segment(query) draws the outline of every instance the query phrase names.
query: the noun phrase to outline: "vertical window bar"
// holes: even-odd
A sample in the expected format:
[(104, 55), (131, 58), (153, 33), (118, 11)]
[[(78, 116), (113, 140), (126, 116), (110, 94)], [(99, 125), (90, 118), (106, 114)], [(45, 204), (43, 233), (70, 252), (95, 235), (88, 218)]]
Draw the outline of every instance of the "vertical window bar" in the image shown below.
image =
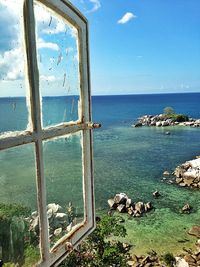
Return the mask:
[(33, 0), (24, 0), (24, 19), (26, 52), (27, 60), (27, 69), (28, 77), (30, 92), (30, 100), (31, 118), (33, 126), (33, 131), (36, 132), (37, 137), (37, 141), (35, 142), (35, 146), (36, 154), (35, 152), (37, 175), (37, 194), (38, 206), (40, 225), (40, 243), (41, 255), (42, 261), (48, 261), (49, 255), (48, 230), (47, 216), (46, 209), (46, 191), (44, 175), (43, 157), (42, 138), (41, 115), (40, 99), (39, 86), (39, 75), (37, 61), (36, 45), (35, 30), (35, 23), (33, 7)]
[[(82, 149), (83, 153), (82, 157), (83, 161), (83, 192), (84, 196), (85, 218), (86, 222), (92, 222), (92, 225), (89, 225), (89, 229), (90, 228), (94, 227), (95, 222), (94, 217), (95, 217), (94, 196), (94, 183), (93, 179), (92, 156), (92, 146), (91, 139), (92, 135), (91, 130), (85, 129), (82, 135)], [(82, 119), (81, 117), (82, 122), (91, 122), (91, 112), (90, 114), (91, 108), (90, 89), (89, 64), (88, 35), (87, 22), (79, 32), (79, 62), (80, 76), (81, 98), (81, 103)]]

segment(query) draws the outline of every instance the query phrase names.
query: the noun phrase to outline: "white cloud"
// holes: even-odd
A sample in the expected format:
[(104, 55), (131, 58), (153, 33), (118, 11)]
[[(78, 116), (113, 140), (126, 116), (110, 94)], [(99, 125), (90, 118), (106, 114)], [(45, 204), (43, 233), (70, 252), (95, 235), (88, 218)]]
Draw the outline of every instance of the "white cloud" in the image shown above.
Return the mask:
[(89, 13), (91, 13), (97, 11), (101, 6), (101, 4), (99, 0), (88, 0), (93, 4), (93, 8), (92, 9), (87, 11)]
[(20, 79), (23, 77), (24, 73), (24, 65), (22, 49), (18, 47), (19, 48), (15, 48), (9, 51), (4, 52), (2, 56), (0, 53), (0, 67), (1, 71), (0, 74), (0, 78), (6, 80), (15, 80)]
[(131, 20), (132, 19), (136, 18), (137, 17), (133, 14), (134, 13), (128, 12), (119, 20), (118, 19), (118, 24), (124, 24)]
[(55, 43), (50, 42), (46, 42), (41, 38), (40, 37), (37, 41), (37, 45), (38, 49), (44, 48), (48, 48), (56, 51), (59, 51), (59, 46)]
[(20, 13), (22, 6), (22, 2), (23, 4), (22, 0), (18, 1), (20, 0), (14, 0), (10, 1), (6, 0), (0, 0), (0, 5), (1, 5), (8, 9), (8, 10), (12, 15), (16, 15), (20, 14)]
[(49, 76), (41, 75), (40, 78), (42, 81), (54, 82), (56, 79), (56, 77), (52, 75)]
[(60, 21), (54, 19), (54, 23), (53, 21), (51, 28), (50, 26), (46, 27), (42, 30), (43, 33), (50, 34), (56, 34), (61, 33), (66, 31), (66, 26), (64, 22)]
[(51, 34), (58, 34), (66, 31), (68, 25), (64, 24), (66, 23), (48, 11), (44, 6), (40, 5), (36, 5), (35, 8), (35, 16), (38, 29), (39, 34), (40, 33)]

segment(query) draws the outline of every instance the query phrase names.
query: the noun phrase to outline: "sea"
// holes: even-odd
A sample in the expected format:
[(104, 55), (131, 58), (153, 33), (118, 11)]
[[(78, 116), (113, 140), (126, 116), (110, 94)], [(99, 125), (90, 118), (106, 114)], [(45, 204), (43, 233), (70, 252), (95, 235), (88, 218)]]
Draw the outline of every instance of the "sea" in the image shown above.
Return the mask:
[[(94, 166), (95, 196), (96, 214), (100, 216), (107, 214), (108, 210), (107, 200), (120, 192), (124, 192), (134, 201), (152, 202), (154, 209), (140, 218), (133, 218), (123, 213), (124, 223), (127, 230), (127, 236), (122, 241), (129, 242), (132, 246), (132, 251), (137, 254), (143, 254), (152, 250), (162, 253), (171, 252), (175, 254), (181, 253), (184, 248), (193, 248), (196, 238), (189, 235), (188, 230), (194, 225), (198, 225), (200, 221), (200, 190), (196, 189), (183, 188), (170, 181), (174, 178), (172, 174), (163, 181), (163, 172), (168, 170), (171, 174), (177, 166), (200, 155), (200, 128), (178, 126), (172, 127), (146, 127), (136, 128), (132, 127), (138, 117), (147, 114), (155, 115), (163, 113), (163, 109), (169, 106), (173, 108), (176, 113), (186, 114), (193, 118), (200, 118), (200, 93), (181, 93), (179, 94), (165, 94), (92, 96), (92, 113), (93, 121), (102, 124), (101, 129), (93, 130)], [(47, 203), (56, 203), (67, 209), (70, 201), (75, 208), (78, 221), (83, 218), (82, 163), (81, 132), (73, 135), (63, 137), (43, 142), (44, 169), (46, 181)], [(33, 143), (5, 150), (0, 152), (0, 203), (19, 203), (28, 207), (33, 211), (37, 209), (37, 199), (35, 173), (35, 148)], [(66, 121), (76, 120), (78, 116), (78, 96), (69, 96), (67, 97), (44, 97), (42, 103), (42, 122), (45, 127)], [(0, 133), (25, 130), (28, 124), (28, 111), (25, 98), (0, 98)], [(180, 210), (187, 202), (192, 206), (192, 213), (183, 215)], [(161, 195), (157, 200), (151, 194), (157, 189)], [(166, 135), (167, 130), (171, 135)]]

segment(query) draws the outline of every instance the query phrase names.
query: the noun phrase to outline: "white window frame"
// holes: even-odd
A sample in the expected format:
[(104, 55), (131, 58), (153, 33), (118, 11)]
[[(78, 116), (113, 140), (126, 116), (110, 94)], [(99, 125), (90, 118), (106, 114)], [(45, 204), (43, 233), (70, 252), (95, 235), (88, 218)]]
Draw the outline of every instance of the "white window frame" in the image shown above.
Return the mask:
[[(85, 17), (67, 0), (37, 0), (38, 3), (41, 3), (63, 18), (78, 30), (79, 67), (80, 81), (80, 109), (78, 121), (66, 123), (62, 123), (58, 125), (46, 128), (42, 128), (41, 108), (41, 98), (39, 86), (39, 74), (37, 60), (35, 29), (34, 9), (33, 0), (24, 0), (23, 12), (25, 45), (26, 53), (26, 73), (29, 86), (29, 95), (27, 100), (30, 104), (29, 111), (32, 129), (18, 132), (10, 132), (0, 136), (0, 150), (2, 150), (26, 144), (34, 143), (35, 147), (36, 176), (37, 184), (37, 198), (40, 226), (40, 245), (41, 261), (36, 265), (41, 267), (56, 266), (66, 257), (70, 250), (76, 247), (95, 227), (95, 211), (93, 170), (92, 128), (95, 127), (91, 121), (91, 103), (90, 84), (89, 61), (88, 32), (88, 23)], [(46, 209), (46, 183), (44, 174), (43, 151), (43, 142), (56, 137), (60, 137), (77, 132), (82, 132), (82, 155), (83, 177), (84, 220), (83, 222), (75, 226), (68, 234), (63, 237), (50, 249), (48, 231), (48, 223)]]

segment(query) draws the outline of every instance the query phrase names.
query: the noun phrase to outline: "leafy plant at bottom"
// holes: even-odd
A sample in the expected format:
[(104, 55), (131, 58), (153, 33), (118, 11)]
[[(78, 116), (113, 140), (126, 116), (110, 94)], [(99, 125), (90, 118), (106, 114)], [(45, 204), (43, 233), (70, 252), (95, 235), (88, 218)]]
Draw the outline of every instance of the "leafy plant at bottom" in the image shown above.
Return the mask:
[(97, 226), (94, 232), (88, 237), (86, 241), (82, 242), (78, 250), (72, 252), (64, 262), (60, 266), (65, 267), (63, 266), (78, 267), (104, 267), (110, 266), (117, 267), (124, 267), (128, 266), (127, 262), (129, 258), (129, 252), (130, 247), (125, 248), (121, 242), (117, 241), (111, 240), (112, 237), (125, 237), (126, 233), (126, 229), (123, 225), (119, 223), (121, 217), (114, 217), (104, 216), (97, 222)]

